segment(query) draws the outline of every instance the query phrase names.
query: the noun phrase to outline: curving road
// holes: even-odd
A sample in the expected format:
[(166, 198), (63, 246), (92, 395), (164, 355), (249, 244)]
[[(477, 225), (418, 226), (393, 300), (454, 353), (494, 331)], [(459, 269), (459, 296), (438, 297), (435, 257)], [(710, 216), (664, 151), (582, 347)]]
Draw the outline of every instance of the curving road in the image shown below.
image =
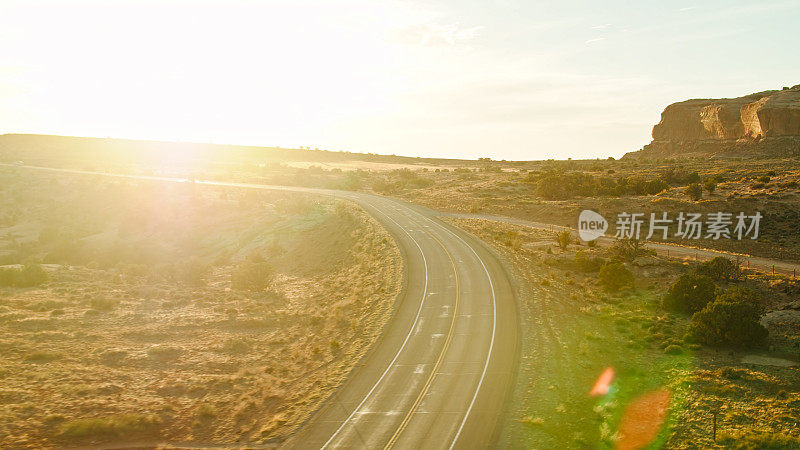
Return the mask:
[(345, 192), (336, 194), (358, 203), (381, 222), (394, 236), (404, 255), (406, 263), (406, 283), (394, 317), (387, 327), (382, 338), (340, 391), (292, 438), (284, 444), (286, 448), (485, 448), (491, 446), (512, 380), (518, 351), (516, 303), (506, 274), (499, 262), (478, 242), (468, 235), (441, 222), (425, 209), (374, 195)]
[[(518, 324), (516, 303), (508, 276), (500, 263), (482, 243), (471, 236), (438, 220), (433, 211), (388, 198), (368, 194), (309, 188), (203, 181), (198, 184), (244, 188), (299, 191), (333, 196), (356, 202), (379, 221), (394, 237), (404, 257), (406, 270), (404, 288), (396, 303), (394, 315), (379, 340), (352, 372), (346, 382), (304, 426), (282, 446), (288, 448), (483, 448), (492, 447), (515, 371), (518, 354)], [(167, 182), (184, 182), (188, 180), (166, 177), (126, 175), (17, 165), (24, 169), (131, 178)]]

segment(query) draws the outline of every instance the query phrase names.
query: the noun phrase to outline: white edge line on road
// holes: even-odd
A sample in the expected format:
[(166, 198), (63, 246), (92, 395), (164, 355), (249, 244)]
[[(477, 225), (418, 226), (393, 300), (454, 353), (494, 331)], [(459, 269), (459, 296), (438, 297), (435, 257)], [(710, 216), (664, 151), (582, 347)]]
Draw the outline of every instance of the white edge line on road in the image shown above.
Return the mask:
[(382, 374), (362, 400), (333, 434), (320, 449), (326, 449), (368, 399), (377, 387), (383, 380), (395, 363), (412, 335), (421, 314), (427, 296), (428, 276), (428, 267), (427, 260), (423, 251), (417, 240), (403, 227), (396, 221), (381, 211), (377, 208), (370, 204), (378, 212), (382, 214), (394, 223), (409, 236), (418, 248), (423, 259), (425, 267), (425, 283), (421, 301), (413, 323), (401, 346), (398, 350), (394, 357)]

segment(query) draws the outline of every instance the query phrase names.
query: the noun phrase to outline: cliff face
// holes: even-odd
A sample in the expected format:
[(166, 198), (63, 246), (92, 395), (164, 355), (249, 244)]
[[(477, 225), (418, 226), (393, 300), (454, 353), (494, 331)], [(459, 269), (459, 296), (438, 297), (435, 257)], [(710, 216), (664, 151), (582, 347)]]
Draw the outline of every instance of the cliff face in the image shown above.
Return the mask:
[(653, 141), (640, 151), (625, 155), (632, 157), (730, 156), (760, 155), (781, 156), (800, 156), (800, 84), (789, 89), (762, 92), (731, 99), (701, 99), (689, 100), (669, 105), (661, 115), (661, 120), (653, 129)]

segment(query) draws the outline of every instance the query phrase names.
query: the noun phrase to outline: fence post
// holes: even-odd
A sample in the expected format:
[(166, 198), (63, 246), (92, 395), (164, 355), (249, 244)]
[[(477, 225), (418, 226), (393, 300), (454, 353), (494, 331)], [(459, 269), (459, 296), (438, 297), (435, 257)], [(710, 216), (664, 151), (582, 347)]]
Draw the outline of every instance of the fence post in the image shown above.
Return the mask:
[(716, 442), (717, 428), (717, 418), (718, 412), (719, 411), (715, 410), (712, 412), (713, 416), (713, 441)]

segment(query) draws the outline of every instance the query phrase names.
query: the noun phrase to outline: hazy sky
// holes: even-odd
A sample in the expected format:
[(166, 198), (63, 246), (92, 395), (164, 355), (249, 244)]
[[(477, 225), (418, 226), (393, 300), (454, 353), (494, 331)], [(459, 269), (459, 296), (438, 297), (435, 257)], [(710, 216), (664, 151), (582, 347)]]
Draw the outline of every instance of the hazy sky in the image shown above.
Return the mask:
[(651, 130), (666, 104), (690, 98), (736, 96), (800, 83), (800, 1), (651, 1), (516, 1), (512, 0), (402, 1), (156, 1), (104, 2), (0, 0), (0, 131), (308, 147), (406, 155), (509, 159), (616, 157), (649, 143)]

